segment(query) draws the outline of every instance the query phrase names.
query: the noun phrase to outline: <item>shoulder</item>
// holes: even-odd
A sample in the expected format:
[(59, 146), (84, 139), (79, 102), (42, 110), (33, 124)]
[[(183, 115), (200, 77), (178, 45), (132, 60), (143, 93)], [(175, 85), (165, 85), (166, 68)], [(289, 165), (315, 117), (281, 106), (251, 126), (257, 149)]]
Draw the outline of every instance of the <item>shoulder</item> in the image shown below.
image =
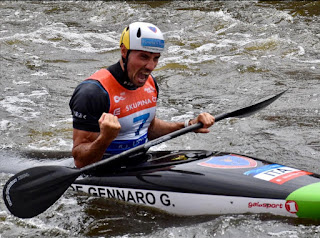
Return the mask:
[(107, 93), (97, 80), (86, 80), (77, 86), (70, 100), (69, 104), (73, 117), (73, 128), (86, 131), (99, 132), (99, 127), (98, 120), (103, 112), (107, 112), (110, 106), (108, 93)]
[(108, 94), (107, 92), (102, 86), (99, 82), (100, 81), (90, 79), (84, 81), (77, 86), (74, 92), (75, 93), (80, 93), (84, 95), (93, 95), (100, 94), (104, 95)]
[(86, 80), (77, 86), (72, 96), (69, 104), (71, 108), (76, 108), (81, 111), (88, 111), (93, 113), (95, 112), (100, 113), (103, 109), (103, 111), (108, 110), (109, 106), (109, 97), (108, 93), (101, 85), (98, 81), (94, 80)]

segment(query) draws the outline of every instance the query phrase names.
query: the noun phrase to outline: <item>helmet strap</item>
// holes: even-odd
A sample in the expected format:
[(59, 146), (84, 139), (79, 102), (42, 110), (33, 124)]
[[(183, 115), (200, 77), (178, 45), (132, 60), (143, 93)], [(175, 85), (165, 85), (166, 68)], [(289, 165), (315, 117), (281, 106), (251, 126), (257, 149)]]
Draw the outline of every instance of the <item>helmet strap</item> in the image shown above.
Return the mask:
[(123, 56), (122, 58), (124, 69), (124, 76), (125, 76), (124, 80), (128, 82), (127, 83), (131, 84), (128, 74), (127, 66), (128, 64), (129, 55), (131, 51), (132, 50), (128, 50), (125, 59)]

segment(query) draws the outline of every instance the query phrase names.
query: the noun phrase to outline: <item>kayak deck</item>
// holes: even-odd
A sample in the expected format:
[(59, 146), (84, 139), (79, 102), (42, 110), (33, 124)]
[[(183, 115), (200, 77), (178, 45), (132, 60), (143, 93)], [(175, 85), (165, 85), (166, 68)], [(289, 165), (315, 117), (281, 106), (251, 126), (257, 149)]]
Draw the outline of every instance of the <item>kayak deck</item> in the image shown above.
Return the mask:
[[(224, 152), (202, 151), (161, 151), (148, 153), (141, 164), (131, 165), (90, 172), (92, 174), (78, 178), (72, 186), (73, 190), (85, 192), (97, 196), (119, 199), (125, 201), (155, 207), (171, 213), (183, 215), (222, 214), (231, 213), (272, 213), (278, 215), (301, 217), (308, 217), (320, 219), (320, 215), (315, 215), (313, 211), (320, 208), (320, 191), (318, 187), (320, 183), (320, 176), (309, 172), (242, 155)], [(312, 195), (306, 195), (302, 192), (296, 192), (308, 185), (319, 190)]]

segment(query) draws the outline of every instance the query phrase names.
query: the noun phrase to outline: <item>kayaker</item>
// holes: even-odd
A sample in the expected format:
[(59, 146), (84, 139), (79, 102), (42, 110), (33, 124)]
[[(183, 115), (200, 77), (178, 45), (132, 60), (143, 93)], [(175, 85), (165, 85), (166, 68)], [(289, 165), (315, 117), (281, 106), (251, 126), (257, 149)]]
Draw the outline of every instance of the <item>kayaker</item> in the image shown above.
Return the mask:
[(135, 22), (126, 27), (122, 33), (120, 39), (120, 44), (121, 58), (116, 64), (112, 65), (106, 69), (101, 69), (77, 86), (73, 94), (69, 104), (73, 117), (73, 147), (72, 152), (76, 167), (80, 168), (89, 164), (99, 161), (105, 156), (113, 155), (142, 144), (146, 142), (187, 126), (195, 123), (202, 122), (204, 126), (195, 132), (204, 133), (209, 133), (208, 128), (214, 124), (214, 117), (208, 113), (201, 113), (196, 118), (182, 122), (168, 122), (155, 117), (158, 94), (158, 88), (156, 80), (151, 74), (156, 67), (158, 63), (161, 53), (164, 49), (164, 38), (162, 33), (158, 27), (152, 24), (143, 22)]

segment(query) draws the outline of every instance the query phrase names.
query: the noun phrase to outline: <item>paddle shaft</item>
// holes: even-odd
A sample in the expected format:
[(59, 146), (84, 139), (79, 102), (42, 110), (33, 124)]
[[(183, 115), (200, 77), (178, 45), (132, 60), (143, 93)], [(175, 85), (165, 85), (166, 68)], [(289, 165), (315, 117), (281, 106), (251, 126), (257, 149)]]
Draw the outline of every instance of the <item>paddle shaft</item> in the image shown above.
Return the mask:
[[(128, 150), (101, 161), (95, 163), (84, 167), (79, 170), (82, 172), (89, 171), (102, 165), (105, 165), (121, 158), (128, 157), (138, 153), (146, 152), (151, 147), (179, 136), (196, 130), (202, 128), (203, 124), (200, 122), (189, 126), (170, 133), (148, 142), (144, 144)], [(228, 118), (233, 117), (244, 117), (249, 116), (262, 109), (268, 106), (288, 90), (285, 90), (280, 93), (268, 99), (263, 101), (244, 108), (239, 109), (228, 113), (218, 114), (220, 115), (215, 116), (215, 122)]]

